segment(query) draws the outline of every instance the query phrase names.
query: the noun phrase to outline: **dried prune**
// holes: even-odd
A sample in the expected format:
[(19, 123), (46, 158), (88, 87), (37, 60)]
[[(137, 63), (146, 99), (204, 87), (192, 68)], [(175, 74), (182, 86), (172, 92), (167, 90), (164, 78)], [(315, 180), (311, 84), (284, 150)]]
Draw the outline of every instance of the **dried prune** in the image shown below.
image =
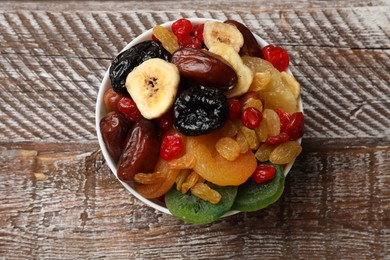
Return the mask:
[(117, 172), (118, 178), (124, 181), (131, 181), (136, 173), (142, 172), (143, 173), (149, 173), (153, 171), (158, 159), (161, 142), (157, 126), (152, 121), (145, 119), (141, 119), (136, 122), (130, 130), (127, 136), (122, 154), (119, 160)]
[(121, 114), (117, 112), (111, 112), (101, 119), (100, 124), (100, 129), (102, 136), (104, 142), (108, 152), (115, 162), (117, 163), (122, 153), (124, 146), (127, 134), (132, 124)]
[(177, 66), (182, 80), (186, 80), (194, 83), (208, 87), (214, 87), (226, 91), (233, 89), (237, 83), (238, 78), (237, 74), (233, 68), (216, 55), (208, 51), (189, 48), (184, 48), (175, 52), (172, 56), (171, 62)]
[(195, 136), (209, 133), (221, 127), (227, 120), (229, 115), (228, 100), (222, 91), (216, 88), (209, 88), (200, 85), (187, 89), (180, 93), (174, 104), (174, 114), (173, 121), (175, 128), (185, 135)]
[(148, 40), (135, 45), (128, 49), (120, 53), (114, 60), (111, 65), (109, 73), (112, 87), (115, 91), (127, 93), (125, 85), (127, 75), (137, 66), (143, 62), (152, 58), (160, 58), (169, 62), (171, 55), (168, 51), (164, 49), (162, 45), (156, 41)]

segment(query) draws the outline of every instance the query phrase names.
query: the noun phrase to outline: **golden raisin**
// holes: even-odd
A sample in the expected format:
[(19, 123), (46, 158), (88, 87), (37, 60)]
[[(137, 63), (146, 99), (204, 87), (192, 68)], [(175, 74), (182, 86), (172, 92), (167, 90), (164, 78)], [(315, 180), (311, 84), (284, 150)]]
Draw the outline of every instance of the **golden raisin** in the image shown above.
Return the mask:
[(249, 149), (249, 145), (245, 136), (242, 131), (238, 131), (236, 138), (236, 140), (240, 148), (240, 153), (246, 153)]
[(179, 46), (177, 37), (171, 31), (164, 27), (160, 25), (158, 25), (153, 28), (153, 34), (162, 44), (164, 48), (172, 54), (173, 53), (180, 48), (179, 47)]
[(296, 79), (291, 75), (285, 72), (282, 72), (281, 74), (283, 82), (284, 82), (285, 86), (287, 86), (293, 94), (294, 95), (297, 100), (300, 94), (300, 85)]
[(240, 147), (238, 143), (233, 139), (229, 137), (223, 137), (219, 139), (215, 145), (215, 147), (217, 151), (221, 156), (227, 160), (232, 161), (234, 161), (240, 154)]
[(160, 182), (165, 179), (165, 173), (161, 172), (155, 172), (153, 173), (138, 173), (134, 175), (134, 180), (139, 183), (144, 184), (152, 184)]
[(257, 91), (266, 90), (271, 80), (271, 74), (269, 71), (265, 71), (263, 72), (255, 72), (254, 75), (252, 83), (249, 89), (249, 91)]
[(242, 124), (241, 124), (239, 128), (240, 132), (242, 132), (246, 139), (250, 149), (254, 150), (258, 148), (260, 143), (258, 139), (255, 131), (251, 129), (248, 128)]
[(275, 136), (279, 134), (280, 132), (280, 119), (277, 113), (273, 110), (269, 109), (265, 109), (263, 112), (263, 120), (265, 120), (267, 127), (267, 135), (270, 136)]
[(263, 109), (263, 105), (261, 101), (262, 100), (256, 99), (251, 99), (245, 103), (242, 109), (243, 112), (246, 108), (253, 107), (257, 109), (261, 112)]
[(184, 169), (191, 169), (195, 167), (196, 161), (195, 157), (191, 154), (187, 153), (188, 154), (185, 154), (179, 158), (172, 160), (168, 162), (168, 167), (171, 169), (179, 169), (177, 170)]
[(192, 171), (186, 178), (183, 184), (182, 183), (181, 192), (184, 193), (185, 193), (190, 189), (197, 183), (199, 179), (199, 175), (194, 171)]
[(197, 184), (191, 188), (191, 192), (193, 195), (206, 201), (208, 201), (213, 204), (217, 204), (221, 199), (222, 197), (219, 192), (216, 191), (210, 188), (207, 184), (203, 183), (199, 183)]
[(222, 126), (221, 132), (222, 136), (228, 137), (232, 137), (236, 136), (236, 135), (238, 131), (237, 127), (231, 120), (227, 120), (223, 127)]
[(271, 152), (269, 160), (273, 163), (276, 164), (286, 164), (292, 161), (301, 153), (302, 149), (301, 145), (296, 141), (288, 141), (278, 145), (275, 149)]
[(176, 185), (176, 189), (179, 191), (181, 191), (182, 187), (182, 185), (185, 181), (188, 175), (189, 175), (191, 171), (189, 170), (181, 170), (175, 181)]
[(266, 143), (262, 143), (258, 149), (255, 154), (255, 158), (256, 157), (258, 161), (263, 162), (268, 161), (271, 153), (275, 147), (274, 145), (270, 145)]

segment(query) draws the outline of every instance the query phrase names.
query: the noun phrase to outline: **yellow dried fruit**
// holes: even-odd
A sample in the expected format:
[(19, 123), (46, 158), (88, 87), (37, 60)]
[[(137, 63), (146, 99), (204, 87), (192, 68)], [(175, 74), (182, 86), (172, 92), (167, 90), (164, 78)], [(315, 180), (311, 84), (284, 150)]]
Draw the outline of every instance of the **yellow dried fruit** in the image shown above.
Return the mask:
[(261, 101), (262, 100), (256, 99), (251, 99), (247, 101), (243, 107), (242, 110), (243, 111), (247, 108), (252, 107), (258, 109), (261, 113), (263, 110), (263, 105)]
[(239, 121), (239, 130), (244, 136), (251, 150), (254, 150), (258, 148), (260, 143), (254, 130), (248, 128), (241, 123), (241, 121)]
[(294, 95), (296, 99), (298, 99), (300, 94), (300, 86), (299, 82), (295, 79), (295, 77), (285, 72), (282, 72), (281, 74), (283, 82), (284, 82), (285, 86), (287, 86), (293, 94)]
[(164, 48), (172, 54), (177, 50), (179, 49), (179, 46), (177, 37), (171, 31), (164, 27), (160, 25), (158, 25), (153, 28), (153, 35), (160, 41)]
[(218, 204), (222, 197), (219, 192), (216, 191), (210, 188), (207, 184), (203, 183), (199, 183), (197, 184), (191, 188), (191, 192), (193, 195), (206, 201), (208, 201), (213, 204)]
[(299, 142), (295, 141), (288, 141), (278, 145), (275, 149), (271, 152), (269, 160), (273, 163), (276, 164), (286, 164), (292, 161), (301, 153), (302, 149), (302, 148)]
[(227, 160), (232, 161), (234, 161), (240, 154), (240, 147), (238, 143), (233, 139), (229, 137), (223, 137), (219, 139), (215, 145), (215, 148), (220, 155)]
[(165, 173), (161, 172), (156, 172), (152, 173), (138, 173), (134, 175), (134, 180), (139, 183), (144, 184), (152, 184), (160, 182), (164, 180), (165, 178)]
[(278, 107), (282, 108), (285, 112), (293, 113), (298, 110), (298, 104), (297, 100), (292, 92), (289, 87), (285, 86), (285, 84), (282, 79), (281, 73), (276, 69), (275, 69), (271, 63), (260, 58), (255, 57), (243, 56), (242, 59), (245, 65), (246, 65), (251, 69), (254, 74), (259, 73), (270, 73), (271, 77), (270, 81), (268, 83), (266, 88), (257, 90), (257, 93), (261, 96), (264, 101), (264, 108), (268, 108), (273, 109)]
[(268, 136), (268, 129), (267, 124), (265, 120), (262, 120), (259, 126), (255, 130), (257, 137), (260, 142), (265, 142)]
[(247, 141), (245, 136), (242, 131), (238, 131), (236, 138), (236, 140), (238, 144), (240, 147), (240, 153), (246, 153), (249, 149), (249, 145)]
[(195, 157), (191, 154), (187, 153), (182, 156), (178, 158), (168, 162), (168, 165), (169, 169), (175, 169), (179, 170), (184, 169), (191, 169), (195, 167), (196, 161)]
[(179, 191), (181, 191), (182, 187), (182, 185), (185, 181), (187, 177), (191, 172), (190, 170), (181, 170), (175, 181), (176, 185), (176, 189)]
[(263, 72), (256, 72), (254, 73), (254, 77), (251, 85), (249, 89), (249, 91), (257, 91), (266, 90), (268, 87), (271, 80), (271, 74), (269, 71), (265, 71)]
[(270, 109), (265, 109), (263, 112), (263, 119), (265, 122), (267, 126), (267, 135), (270, 136), (275, 136), (279, 134), (281, 125), (280, 123), (280, 119), (278, 115), (274, 110)]
[(181, 192), (184, 193), (185, 193), (195, 185), (196, 185), (199, 179), (199, 174), (198, 174), (194, 171), (192, 171), (186, 178), (184, 182), (181, 187)]
[(222, 136), (229, 137), (233, 137), (237, 135), (238, 129), (236, 125), (230, 120), (227, 120), (223, 127), (222, 126), (221, 132)]
[(263, 162), (268, 161), (271, 153), (276, 146), (275, 145), (271, 145), (266, 143), (262, 143), (258, 149), (255, 154), (255, 158), (256, 157), (258, 161)]

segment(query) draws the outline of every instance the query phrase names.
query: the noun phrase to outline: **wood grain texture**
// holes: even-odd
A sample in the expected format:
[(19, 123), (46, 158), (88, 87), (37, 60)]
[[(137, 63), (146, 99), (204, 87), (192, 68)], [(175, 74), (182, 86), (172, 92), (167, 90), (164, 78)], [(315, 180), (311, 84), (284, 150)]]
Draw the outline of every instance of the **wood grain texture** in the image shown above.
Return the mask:
[[(125, 259), (260, 259), (390, 259), (390, 74), (390, 5), (388, 1), (239, 1), (203, 1), (195, 6), (193, 1), (80, 1), (0, 1), (0, 259), (93, 259), (102, 258)], [(291, 70), (301, 84), (305, 115), (306, 130), (302, 153), (287, 178), (284, 195), (277, 203), (260, 212), (234, 215), (205, 226), (192, 226), (149, 208), (130, 195), (110, 172), (99, 150), (94, 127), (95, 101), (100, 82), (112, 59), (133, 38), (156, 24), (185, 16), (239, 20), (269, 42), (286, 48), (292, 57)]]

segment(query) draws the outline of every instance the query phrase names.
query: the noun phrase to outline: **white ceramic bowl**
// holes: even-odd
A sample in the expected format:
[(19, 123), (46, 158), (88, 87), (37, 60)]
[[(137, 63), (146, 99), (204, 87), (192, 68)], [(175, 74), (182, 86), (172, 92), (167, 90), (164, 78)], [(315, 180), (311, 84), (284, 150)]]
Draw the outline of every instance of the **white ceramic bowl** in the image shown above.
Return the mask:
[[(109, 154), (103, 141), (101, 133), (99, 124), (101, 119), (107, 114), (104, 104), (103, 97), (104, 92), (111, 86), (109, 75), (109, 67), (99, 88), (99, 90), (96, 105), (96, 127), (98, 140), (101, 150), (106, 161), (112, 172), (116, 177), (129, 192), (147, 205), (162, 212), (167, 214), (171, 214), (170, 211), (157, 200), (151, 200), (147, 199), (142, 196), (130, 185), (120, 180), (117, 176), (117, 166)], [(137, 37), (132, 41), (128, 44), (125, 47), (121, 52), (137, 44), (146, 40), (150, 40), (152, 35), (152, 30), (151, 28)], [(192, 25), (201, 24), (209, 20), (220, 21), (215, 19), (203, 18), (187, 18), (194, 24)], [(268, 43), (258, 36), (254, 35), (261, 47), (268, 45)], [(285, 175), (287, 175), (291, 168), (294, 162), (294, 161), (286, 165), (284, 172)], [(167, 28), (171, 28), (173, 21), (161, 24), (161, 25)], [(227, 213), (223, 216), (227, 216), (239, 213), (239, 211), (232, 210)], [(303, 111), (302, 104), (299, 100), (299, 111)], [(290, 70), (286, 71), (290, 74), (292, 74)]]

